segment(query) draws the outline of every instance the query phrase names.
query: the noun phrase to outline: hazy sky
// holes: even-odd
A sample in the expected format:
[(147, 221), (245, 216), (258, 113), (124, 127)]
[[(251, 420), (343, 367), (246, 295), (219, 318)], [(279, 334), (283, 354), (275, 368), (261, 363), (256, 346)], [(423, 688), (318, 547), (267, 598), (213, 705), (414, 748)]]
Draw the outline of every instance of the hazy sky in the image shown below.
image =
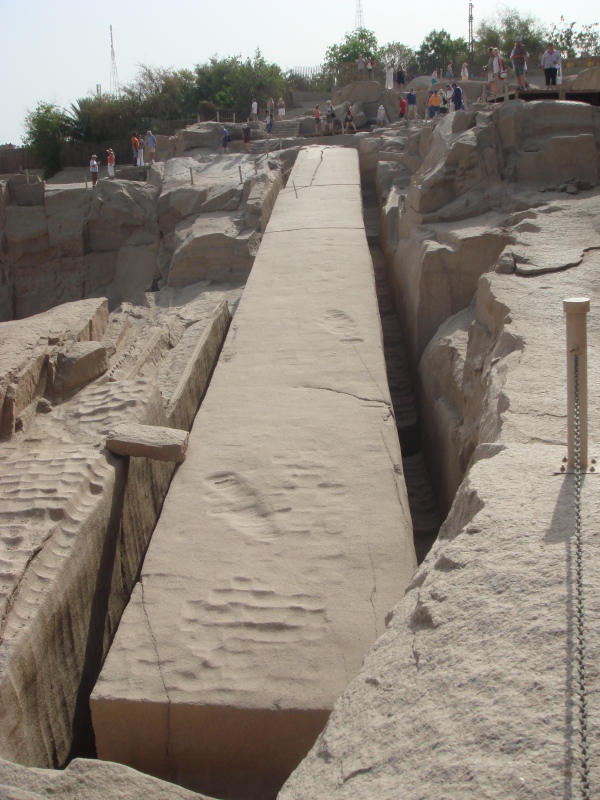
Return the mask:
[[(110, 51), (109, 24), (113, 25), (118, 72), (121, 83), (132, 81), (139, 63), (178, 68), (191, 67), (214, 54), (250, 56), (258, 46), (267, 60), (277, 62), (284, 68), (316, 65), (322, 61), (327, 46), (340, 41), (346, 31), (354, 29), (356, 0), (303, 0), (299, 2), (263, 0), (190, 1), (144, 0), (140, 3), (115, 0), (91, 3), (81, 0), (0, 0), (0, 143), (20, 143), (24, 114), (40, 100), (55, 102), (64, 107), (93, 90), (99, 82), (108, 91), (110, 79)], [(375, 32), (381, 44), (395, 39), (415, 48), (432, 28), (445, 28), (454, 37), (467, 36), (468, 0), (450, 3), (446, 0), (400, 3), (363, 0), (364, 25)], [(506, 3), (537, 15), (545, 22), (558, 21), (566, 5), (556, 0), (533, 4), (527, 1)], [(568, 18), (582, 24), (596, 21), (600, 17), (597, 2), (590, 0), (570, 0)], [(494, 13), (496, 0), (475, 0), (474, 10), (475, 28), (481, 19)]]

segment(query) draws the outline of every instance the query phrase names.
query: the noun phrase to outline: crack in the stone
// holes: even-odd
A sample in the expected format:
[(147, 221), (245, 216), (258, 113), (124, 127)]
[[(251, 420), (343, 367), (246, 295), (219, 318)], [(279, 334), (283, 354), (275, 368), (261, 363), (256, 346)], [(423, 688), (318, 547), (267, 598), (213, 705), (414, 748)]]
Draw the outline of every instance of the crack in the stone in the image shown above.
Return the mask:
[(375, 640), (378, 638), (377, 617), (373, 598), (377, 591), (377, 584), (374, 566), (371, 551), (369, 537), (369, 531), (367, 534), (367, 546), (371, 567), (373, 579), (373, 587), (370, 596), (370, 601), (373, 613), (374, 623), (375, 636)]
[(320, 151), (320, 160), (316, 167), (310, 182), (309, 186), (313, 187), (312, 186), (315, 179), (318, 171), (323, 163), (325, 149), (322, 147)]
[(143, 612), (146, 619), (148, 630), (156, 656), (157, 666), (167, 701), (167, 714), (166, 737), (166, 742), (165, 749), (167, 770), (169, 769), (170, 761), (170, 736), (171, 714), (171, 700), (168, 691), (163, 673), (156, 640), (152, 630), (145, 604), (143, 580), (140, 578), (141, 596), (141, 603)]
[(391, 404), (381, 398), (372, 398), (359, 396), (352, 393), (341, 390), (338, 390), (330, 387), (314, 386), (304, 386), (296, 388), (323, 391), (327, 391), (348, 396), (361, 401), (370, 403), (387, 408), (389, 410), (391, 410)]

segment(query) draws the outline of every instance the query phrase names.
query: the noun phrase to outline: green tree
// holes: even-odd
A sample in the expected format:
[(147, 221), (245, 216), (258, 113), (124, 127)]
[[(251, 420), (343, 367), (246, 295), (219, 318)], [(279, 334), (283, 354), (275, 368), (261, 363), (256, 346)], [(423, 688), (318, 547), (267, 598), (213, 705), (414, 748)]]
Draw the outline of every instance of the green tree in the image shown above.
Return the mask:
[(555, 48), (561, 52), (563, 56), (571, 58), (585, 56), (597, 56), (600, 52), (600, 35), (597, 22), (582, 26), (578, 31), (575, 21), (567, 23), (561, 15), (559, 26), (553, 23), (548, 33), (549, 40), (553, 42)]
[(358, 28), (353, 31), (345, 34), (343, 41), (339, 44), (332, 45), (326, 49), (324, 66), (334, 70), (337, 64), (356, 61), (360, 55), (371, 57), (375, 57), (378, 52), (378, 44), (376, 36), (373, 31), (363, 28)]
[(269, 97), (277, 98), (286, 94), (288, 86), (286, 77), (278, 65), (266, 61), (258, 48), (252, 58), (243, 59), (240, 55), (224, 58), (212, 57), (208, 62), (196, 66), (195, 71), (196, 94), (198, 101), (208, 101), (214, 103), (217, 107), (249, 112), (253, 97), (258, 100), (259, 106), (263, 108)]
[(381, 46), (377, 52), (376, 56), (376, 60), (385, 64), (391, 61), (396, 65), (400, 62), (406, 70), (414, 61), (415, 57), (415, 53), (413, 49), (399, 42), (393, 41)]
[(498, 47), (500, 51), (505, 57), (510, 55), (517, 35), (521, 35), (525, 46), (533, 60), (541, 56), (546, 48), (548, 34), (543, 24), (535, 17), (529, 14), (521, 14), (516, 8), (502, 7), (492, 17), (484, 18), (477, 28), (474, 44), (475, 60), (484, 65), (487, 61), (487, 52), (489, 47)]
[(465, 39), (461, 37), (453, 39), (448, 32), (443, 29), (439, 31), (433, 30), (427, 35), (416, 53), (416, 57), (421, 72), (427, 73), (436, 68), (443, 71), (449, 62), (453, 61), (455, 74), (458, 73), (460, 62), (468, 60), (468, 45)]
[(60, 149), (70, 129), (69, 121), (65, 111), (53, 103), (39, 102), (34, 111), (28, 111), (24, 121), (25, 133), (23, 140), (24, 145), (30, 148), (34, 156), (36, 162), (42, 170), (45, 178), (49, 178), (60, 170)]

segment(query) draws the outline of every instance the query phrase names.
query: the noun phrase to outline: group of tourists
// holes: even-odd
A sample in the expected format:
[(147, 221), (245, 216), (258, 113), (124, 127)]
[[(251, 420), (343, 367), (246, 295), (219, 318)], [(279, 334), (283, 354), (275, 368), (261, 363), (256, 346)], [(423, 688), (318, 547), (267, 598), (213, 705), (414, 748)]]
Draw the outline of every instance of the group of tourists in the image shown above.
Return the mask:
[[(133, 156), (133, 166), (144, 166), (144, 152), (147, 151), (150, 158), (149, 165), (155, 164), (156, 148), (156, 138), (151, 131), (147, 131), (146, 138), (134, 131), (131, 140), (131, 144)], [(89, 167), (93, 187), (98, 182), (99, 171), (99, 167), (102, 162), (96, 154), (92, 154)], [(115, 155), (113, 149), (108, 148), (106, 152), (106, 157), (108, 177), (111, 181), (115, 179)]]
[(151, 131), (147, 131), (146, 138), (134, 132), (131, 139), (131, 143), (133, 154), (133, 166), (145, 166), (144, 153), (146, 148), (150, 157), (149, 165), (155, 164), (156, 144), (156, 138)]
[[(265, 124), (267, 121), (267, 116), (270, 117), (270, 123), (273, 123), (275, 116), (275, 106), (277, 109), (277, 117), (281, 120), (285, 118), (286, 104), (281, 96), (275, 105), (273, 98), (269, 98), (266, 104), (265, 117)], [(260, 112), (257, 100), (252, 98), (250, 118), (253, 121), (258, 121)]]
[[(426, 102), (426, 114), (431, 121), (438, 115), (445, 115), (452, 111), (465, 110), (465, 105), (462, 90), (455, 82), (451, 84), (446, 84), (445, 90), (441, 88), (433, 88), (429, 93)], [(415, 93), (411, 90), (408, 101), (410, 107), (411, 98), (410, 95)], [(416, 109), (416, 94), (412, 108)]]
[[(483, 72), (487, 72), (487, 77), (493, 96), (497, 96), (503, 92), (508, 73), (507, 66), (498, 48), (489, 47), (488, 52), (488, 62)], [(513, 48), (509, 58), (513, 68), (517, 87), (525, 90), (529, 85), (527, 79), (527, 69), (530, 56), (523, 42), (522, 36), (516, 36)], [(541, 65), (544, 71), (546, 87), (556, 86), (561, 70), (561, 54), (554, 48), (553, 43), (549, 43), (541, 59)]]

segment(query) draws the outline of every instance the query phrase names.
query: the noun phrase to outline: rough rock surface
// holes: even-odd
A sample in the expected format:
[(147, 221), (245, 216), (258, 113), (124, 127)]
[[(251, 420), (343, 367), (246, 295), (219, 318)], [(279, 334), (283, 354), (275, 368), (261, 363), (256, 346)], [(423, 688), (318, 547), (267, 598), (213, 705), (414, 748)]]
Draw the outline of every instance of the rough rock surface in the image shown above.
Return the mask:
[(359, 668), (366, 648), (383, 630), (385, 614), (414, 571), (415, 558), (396, 427), (390, 406), (371, 261), (363, 227), (357, 155), (349, 150), (313, 147), (301, 151), (287, 188), (280, 193), (215, 375), (195, 422), (186, 459), (173, 482), (136, 587), (91, 700), (98, 754), (218, 796), (274, 797), (281, 783), (310, 747), (327, 718), (335, 699)]
[[(575, 197), (559, 193), (566, 167), (573, 176), (590, 160), (589, 140), (598, 148), (598, 109), (566, 103), (511, 103), (470, 119), (466, 137), (460, 115), (416, 132), (404, 133), (404, 163), (414, 175), (410, 183), (390, 165), (380, 170), (382, 229), (392, 277), (415, 359), (421, 356), (418, 375), (430, 465), (449, 514), (434, 545), (390, 619), (389, 628), (367, 655), (361, 672), (336, 705), (324, 733), (279, 794), (280, 800), (327, 798), (553, 798), (575, 797), (579, 792), (575, 686), (574, 478), (558, 471), (566, 449), (566, 362), (562, 299), (571, 296), (591, 297), (588, 340), (590, 452), (599, 451), (600, 407), (595, 389), (600, 385), (598, 303), (600, 192), (593, 188), (595, 155), (590, 180), (569, 182)], [(589, 733), (592, 785), (598, 784), (600, 602), (593, 590), (600, 574), (600, 506), (595, 476), (590, 474), (583, 479), (583, 512)], [(432, 254), (451, 245), (462, 253), (458, 260), (437, 265)], [(452, 281), (466, 294), (453, 300)], [(437, 331), (426, 320), (435, 316)]]
[[(222, 157), (217, 155), (174, 158), (147, 169), (141, 179), (100, 180), (95, 188), (74, 184), (46, 184), (38, 179), (28, 185), (22, 175), (0, 183), (0, 321), (37, 314), (55, 305), (92, 296), (107, 296), (111, 311), (124, 301), (148, 306), (146, 295), (153, 283), (168, 279), (174, 255), (178, 268), (171, 285), (184, 286), (207, 278), (230, 281), (233, 276), (246, 280), (274, 202), (294, 161), (284, 154), (256, 157), (244, 155)], [(223, 244), (229, 243), (230, 236), (211, 238), (215, 214), (229, 214), (236, 232), (235, 257), (240, 259), (237, 267), (223, 255)], [(197, 259), (198, 248), (204, 257)]]
[(241, 289), (205, 292), (191, 287), (183, 301), (171, 292), (157, 293), (153, 309), (125, 307), (109, 318), (107, 300), (94, 299), (63, 305), (32, 318), (0, 324), (0, 379), (3, 441), (0, 446), (0, 514), (2, 518), (0, 596), (2, 623), (0, 643), (0, 755), (29, 766), (62, 766), (72, 752), (88, 752), (91, 734), (88, 697), (132, 588), (176, 464), (139, 456), (128, 463), (102, 448), (111, 429), (125, 423), (172, 427), (191, 424), (208, 382), (231, 318), (225, 298), (238, 299)]
[(109, 797), (113, 800), (138, 800), (143, 797), (147, 800), (207, 800), (202, 796), (188, 791), (182, 788), (142, 774), (122, 765), (94, 760), (76, 759), (63, 771), (27, 768), (6, 761), (0, 760), (0, 799), (5, 800), (45, 800), (49, 798), (60, 798), (60, 800), (104, 800)]

